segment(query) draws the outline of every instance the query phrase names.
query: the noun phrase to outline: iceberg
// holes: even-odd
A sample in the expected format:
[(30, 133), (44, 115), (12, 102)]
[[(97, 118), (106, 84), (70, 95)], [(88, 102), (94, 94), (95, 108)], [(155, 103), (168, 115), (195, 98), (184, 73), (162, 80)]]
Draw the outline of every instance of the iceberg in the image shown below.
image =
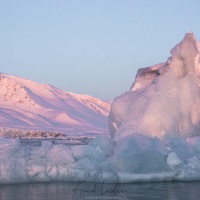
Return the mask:
[(135, 81), (131, 87), (130, 91), (127, 92), (116, 98), (112, 104), (109, 116), (109, 129), (112, 136), (116, 141), (129, 135), (136, 134), (142, 134), (162, 138), (169, 138), (177, 136), (180, 136), (185, 138), (200, 135), (200, 68), (198, 44), (195, 39), (194, 34), (190, 32), (186, 34), (182, 41), (171, 50), (171, 57), (164, 63), (142, 69), (139, 69)]
[(22, 146), (19, 139), (6, 138), (0, 137), (0, 184), (30, 182), (71, 181), (101, 182), (112, 183), (127, 183), (139, 181), (183, 181), (200, 180), (200, 81), (199, 46), (193, 33), (187, 33), (181, 42), (171, 50), (171, 56), (166, 62), (142, 69), (139, 69), (134, 83), (129, 91), (116, 98), (112, 104), (108, 120), (110, 135), (99, 135), (86, 145), (73, 145), (53, 144), (49, 141), (43, 141), (40, 147), (27, 146)]
[(156, 137), (151, 137), (140, 134), (134, 134), (126, 137), (117, 142), (105, 135), (99, 135), (95, 138), (87, 145), (80, 145), (68, 146), (60, 144), (53, 145), (50, 141), (43, 141), (41, 147), (35, 147), (27, 146), (21, 147), (18, 139), (4, 138), (0, 138), (0, 184), (7, 184), (33, 182), (69, 181), (76, 182), (91, 182), (122, 183), (154, 181), (183, 181), (200, 180), (200, 157), (199, 146), (200, 136), (186, 139), (180, 137), (176, 137), (168, 140), (162, 140)]

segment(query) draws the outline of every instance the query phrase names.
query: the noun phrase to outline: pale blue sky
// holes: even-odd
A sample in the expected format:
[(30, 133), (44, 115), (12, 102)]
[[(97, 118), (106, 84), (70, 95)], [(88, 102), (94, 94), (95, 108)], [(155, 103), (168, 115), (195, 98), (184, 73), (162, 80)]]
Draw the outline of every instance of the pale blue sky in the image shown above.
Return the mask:
[(181, 40), (186, 32), (193, 31), (197, 39), (200, 39), (200, 0), (87, 0), (0, 0), (0, 72), (21, 76), (39, 82), (51, 84), (66, 91), (92, 95), (106, 100), (110, 100), (128, 90), (134, 80), (138, 68), (149, 66), (166, 60), (169, 55), (170, 49)]

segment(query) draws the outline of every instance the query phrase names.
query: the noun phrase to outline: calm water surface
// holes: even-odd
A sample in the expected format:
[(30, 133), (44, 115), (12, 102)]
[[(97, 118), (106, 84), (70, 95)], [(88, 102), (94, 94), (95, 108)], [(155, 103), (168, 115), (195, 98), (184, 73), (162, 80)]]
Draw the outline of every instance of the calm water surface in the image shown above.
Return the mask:
[(59, 182), (55, 183), (31, 183), (27, 184), (5, 185), (0, 185), (0, 200), (69, 200), (73, 199), (82, 200), (103, 200), (107, 199), (114, 200), (122, 200), (126, 199), (137, 200), (137, 199), (142, 200), (183, 200), (187, 199), (192, 200), (196, 200), (200, 199), (200, 182), (168, 182), (146, 183), (119, 184), (92, 183), (75, 183)]

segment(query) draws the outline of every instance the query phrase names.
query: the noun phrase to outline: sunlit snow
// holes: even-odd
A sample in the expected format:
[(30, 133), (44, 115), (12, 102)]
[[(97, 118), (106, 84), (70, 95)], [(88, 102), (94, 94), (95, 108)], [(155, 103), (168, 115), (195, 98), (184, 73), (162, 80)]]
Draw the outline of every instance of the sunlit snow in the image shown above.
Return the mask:
[(87, 95), (81, 95), (63, 91), (50, 85), (37, 83), (23, 78), (11, 75), (0, 73), (0, 126), (4, 131), (13, 129), (22, 131), (29, 130), (26, 132), (41, 130), (52, 132), (56, 132), (65, 133), (66, 135), (92, 132), (101, 133), (107, 131), (107, 118), (110, 108), (110, 102), (102, 101), (94, 97)]

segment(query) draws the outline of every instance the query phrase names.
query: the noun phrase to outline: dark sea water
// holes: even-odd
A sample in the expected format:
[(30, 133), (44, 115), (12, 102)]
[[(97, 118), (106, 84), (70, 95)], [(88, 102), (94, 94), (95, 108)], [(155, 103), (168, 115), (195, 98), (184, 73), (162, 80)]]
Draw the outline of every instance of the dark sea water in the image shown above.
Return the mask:
[(167, 182), (145, 183), (118, 184), (92, 183), (80, 183), (54, 182), (49, 183), (31, 183), (27, 184), (5, 185), (0, 185), (0, 200), (69, 200), (73, 199), (82, 200), (109, 200), (122, 200), (126, 199), (135, 200), (191, 200), (196, 200), (200, 199), (200, 182)]

